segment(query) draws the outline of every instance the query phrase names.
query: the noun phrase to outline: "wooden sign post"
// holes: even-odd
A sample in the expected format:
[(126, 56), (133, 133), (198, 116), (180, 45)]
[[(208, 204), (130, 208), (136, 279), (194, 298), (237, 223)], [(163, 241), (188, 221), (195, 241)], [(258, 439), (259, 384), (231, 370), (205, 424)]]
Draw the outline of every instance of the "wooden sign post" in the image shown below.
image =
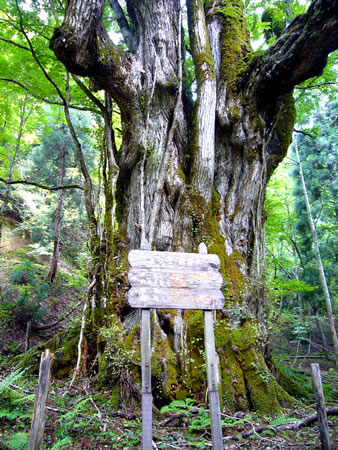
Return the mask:
[(28, 445), (27, 450), (40, 450), (42, 447), (43, 436), (45, 424), (45, 410), (48, 397), (50, 382), (50, 373), (53, 356), (47, 348), (46, 351), (41, 354), (38, 389), (35, 398), (34, 408), (33, 412)]
[(319, 430), (322, 450), (331, 450), (331, 447), (329, 431), (325, 402), (324, 394), (322, 384), (320, 372), (320, 368), (318, 363), (310, 364), (311, 368), (312, 378), (316, 401), (317, 403), (317, 411)]
[(207, 254), (206, 244), (200, 244), (198, 254), (150, 251), (146, 243), (142, 243), (141, 250), (131, 250), (128, 256), (128, 260), (131, 267), (128, 277), (131, 287), (128, 293), (128, 303), (133, 307), (142, 309), (141, 330), (141, 359), (142, 381), (142, 450), (152, 450), (152, 404), (151, 381), (151, 350), (150, 309), (156, 308), (167, 309), (204, 309), (204, 328), (207, 374), (213, 448), (217, 450), (223, 449), (217, 374), (217, 366), (213, 326), (212, 309), (222, 309), (224, 304), (224, 296), (220, 290), (222, 283), (222, 277), (219, 272), (220, 261), (217, 255)]

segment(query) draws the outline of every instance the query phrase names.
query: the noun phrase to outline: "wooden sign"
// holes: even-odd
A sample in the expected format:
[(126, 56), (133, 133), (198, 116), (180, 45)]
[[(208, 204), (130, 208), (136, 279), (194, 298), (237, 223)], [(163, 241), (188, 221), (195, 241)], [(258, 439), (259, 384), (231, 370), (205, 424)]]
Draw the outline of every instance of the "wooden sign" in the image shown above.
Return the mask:
[(222, 285), (222, 277), (219, 272), (220, 262), (218, 255), (163, 252), (156, 251), (132, 250), (129, 254), (128, 258), (131, 269), (128, 274), (128, 278), (131, 288), (128, 293), (128, 302), (133, 308), (189, 309), (222, 309), (224, 304), (224, 297), (220, 289)]
[(141, 323), (141, 361), (142, 383), (142, 450), (152, 450), (153, 446), (152, 435), (152, 397), (151, 374), (151, 331), (150, 308), (187, 309), (204, 309), (206, 361), (213, 450), (223, 450), (223, 444), (217, 374), (217, 360), (215, 349), (212, 309), (222, 309), (224, 302), (224, 297), (220, 290), (222, 283), (222, 278), (219, 272), (220, 261), (217, 255), (207, 255), (207, 248), (203, 242), (199, 246), (199, 254), (176, 253), (149, 251), (149, 244), (145, 241), (141, 244), (142, 250), (132, 250), (128, 257), (131, 268), (128, 277), (131, 287), (128, 294), (128, 302), (133, 307), (142, 308)]

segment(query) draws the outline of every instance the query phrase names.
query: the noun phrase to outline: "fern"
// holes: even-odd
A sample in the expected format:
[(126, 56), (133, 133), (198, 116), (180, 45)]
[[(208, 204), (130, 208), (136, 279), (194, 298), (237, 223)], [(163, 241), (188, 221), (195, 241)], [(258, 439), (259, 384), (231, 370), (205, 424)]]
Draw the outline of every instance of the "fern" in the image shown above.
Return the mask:
[(204, 410), (200, 408), (198, 416), (192, 420), (189, 426), (189, 430), (191, 430), (191, 431), (204, 429), (210, 427), (211, 422), (209, 414)]
[(29, 437), (29, 433), (21, 432), (13, 435), (10, 440), (9, 439), (6, 443), (8, 447), (14, 450), (24, 450), (27, 448)]
[(194, 400), (188, 398), (184, 400), (177, 400), (173, 401), (168, 405), (165, 406), (161, 408), (160, 412), (162, 413), (169, 412), (176, 412), (174, 413), (185, 412), (188, 408), (188, 410), (192, 408), (194, 405)]
[(66, 437), (62, 439), (57, 441), (51, 448), (50, 450), (61, 450), (67, 448), (66, 445), (70, 444), (72, 443), (72, 439), (68, 436), (66, 436)]
[(12, 403), (14, 404), (18, 404), (18, 405), (27, 403), (28, 402), (34, 402), (35, 396), (35, 394), (28, 394), (13, 400)]
[(26, 370), (16, 370), (10, 374), (2, 380), (0, 380), (0, 394), (4, 391), (10, 388), (10, 385), (15, 383), (18, 379), (20, 379), (25, 371)]
[(20, 411), (10, 411), (7, 409), (4, 409), (0, 410), (0, 418), (5, 418), (9, 420), (14, 420), (18, 418), (19, 415), (20, 417)]
[(275, 419), (271, 422), (271, 426), (273, 427), (276, 427), (282, 424), (292, 422), (296, 422), (301, 421), (301, 419), (295, 418), (281, 417), (279, 417)]
[(228, 417), (221, 420), (222, 427), (223, 426), (228, 427), (232, 427), (237, 425), (244, 424), (245, 423), (243, 419), (239, 419), (230, 417)]

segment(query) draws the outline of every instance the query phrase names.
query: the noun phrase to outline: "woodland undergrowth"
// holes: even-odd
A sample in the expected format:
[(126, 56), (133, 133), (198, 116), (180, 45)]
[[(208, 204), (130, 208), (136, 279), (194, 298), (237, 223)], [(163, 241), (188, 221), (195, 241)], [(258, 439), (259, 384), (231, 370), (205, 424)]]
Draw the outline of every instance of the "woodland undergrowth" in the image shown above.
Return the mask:
[[(112, 408), (110, 391), (99, 387), (96, 379), (81, 378), (69, 389), (69, 382), (53, 380), (51, 386), (47, 409), (47, 417), (44, 438), (44, 449), (136, 449), (141, 448), (141, 411), (128, 409), (118, 410)], [(283, 414), (277, 417), (261, 417), (252, 412), (246, 413), (241, 411), (233, 412), (224, 407), (221, 415), (224, 443), (224, 448), (291, 449), (320, 448), (318, 426), (316, 421), (299, 429), (305, 419), (315, 413), (315, 398), (311, 396), (305, 402), (296, 401), (291, 408), (283, 410)], [(184, 400), (177, 400), (154, 411), (153, 438), (153, 448), (174, 449), (212, 448), (208, 405), (188, 398)], [(0, 448), (8, 449), (26, 449), (28, 440), (34, 399), (34, 393), (37, 386), (37, 376), (28, 375), (24, 370), (9, 370), (6, 366), (6, 361), (2, 358), (1, 363), (0, 388)], [(333, 410), (336, 403), (334, 392), (338, 382), (335, 371), (329, 369), (322, 373), (327, 406)], [(304, 385), (311, 385), (310, 376), (305, 367), (289, 369), (303, 379)], [(333, 449), (337, 441), (336, 416), (328, 416)]]

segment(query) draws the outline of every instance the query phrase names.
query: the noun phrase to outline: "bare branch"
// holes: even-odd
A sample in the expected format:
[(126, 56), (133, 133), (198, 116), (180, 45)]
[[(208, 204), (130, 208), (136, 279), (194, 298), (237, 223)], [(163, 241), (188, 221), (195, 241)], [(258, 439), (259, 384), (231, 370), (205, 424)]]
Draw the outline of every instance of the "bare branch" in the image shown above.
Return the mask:
[(77, 75), (73, 74), (72, 73), (72, 77), (74, 80), (83, 91), (101, 111), (104, 115), (105, 109), (105, 108), (101, 101), (91, 92), (83, 82), (79, 79)]
[(302, 86), (296, 86), (295, 89), (302, 90), (313, 89), (324, 86), (329, 85), (337, 85), (338, 83), (336, 82), (322, 82), (324, 83), (319, 83), (314, 85)]
[(46, 330), (52, 328), (56, 326), (67, 318), (68, 318), (70, 314), (76, 310), (81, 304), (83, 300), (80, 300), (76, 305), (63, 315), (57, 320), (52, 323), (43, 325), (37, 324), (36, 325), (32, 324), (32, 329), (35, 330), (40, 330), (38, 331)]
[[(61, 106), (65, 106), (62, 102), (49, 99), (45, 97), (41, 97), (36, 94), (30, 89), (27, 87), (21, 82), (17, 80), (9, 78), (0, 78), (0, 81), (4, 81), (9, 82), (15, 84), (19, 86), (27, 92), (34, 98), (35, 98), (40, 101), (42, 101), (46, 103)], [(84, 111), (94, 112), (98, 112), (97, 110), (93, 110), (92, 108), (83, 107), (71, 104), (70, 103), (69, 108)]]
[(29, 48), (17, 43), (14, 41), (1, 37), (0, 36), (0, 40), (18, 47), (24, 50), (30, 51), (30, 48)]
[(299, 133), (312, 138), (313, 139), (314, 139), (316, 138), (317, 137), (313, 135), (313, 134), (306, 132), (302, 130), (300, 130), (294, 129), (294, 132)]
[(63, 185), (55, 186), (51, 187), (34, 182), (26, 180), (7, 180), (1, 177), (0, 176), (0, 181), (8, 185), (21, 184), (34, 186), (44, 190), (55, 191), (62, 189), (77, 189), (84, 190), (84, 187), (80, 185), (75, 184), (69, 185)]

